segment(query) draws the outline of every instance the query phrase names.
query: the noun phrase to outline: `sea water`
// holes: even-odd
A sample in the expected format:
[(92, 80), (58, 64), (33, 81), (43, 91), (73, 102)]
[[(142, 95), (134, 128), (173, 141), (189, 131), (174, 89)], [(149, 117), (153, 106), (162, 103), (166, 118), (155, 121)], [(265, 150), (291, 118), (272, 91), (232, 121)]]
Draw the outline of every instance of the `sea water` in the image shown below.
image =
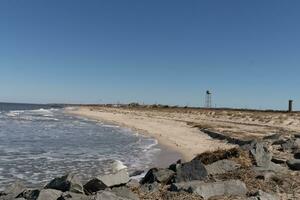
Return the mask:
[(84, 182), (95, 176), (109, 172), (112, 163), (117, 160), (123, 162), (128, 168), (130, 172), (137, 170), (144, 169), (151, 165), (156, 155), (159, 151), (156, 140), (142, 136), (128, 129), (113, 125), (91, 120), (81, 117), (67, 114), (63, 108), (59, 109), (44, 105), (14, 104), (0, 104), (0, 189), (17, 180), (23, 181), (27, 186), (36, 187), (41, 186), (56, 177), (61, 176), (69, 172), (77, 173)]

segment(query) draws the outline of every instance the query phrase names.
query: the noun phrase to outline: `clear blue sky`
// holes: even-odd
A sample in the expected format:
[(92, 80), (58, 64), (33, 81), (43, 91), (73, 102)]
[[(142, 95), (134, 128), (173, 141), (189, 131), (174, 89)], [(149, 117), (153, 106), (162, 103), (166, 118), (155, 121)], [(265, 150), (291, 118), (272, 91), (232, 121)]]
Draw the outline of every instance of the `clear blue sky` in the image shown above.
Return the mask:
[(108, 0), (104, 1), (92, 0), (0, 0), (0, 101), (45, 103), (58, 102), (80, 103), (125, 102), (137, 101), (141, 102), (200, 106), (204, 105), (204, 95), (207, 88), (213, 92), (213, 103), (218, 106), (285, 109), (289, 98), (294, 99), (296, 107), (300, 110), (300, 1), (296, 0), (283, 1), (279, 0), (250, 0), (246, 1), (236, 0), (179, 1), (153, 0)]

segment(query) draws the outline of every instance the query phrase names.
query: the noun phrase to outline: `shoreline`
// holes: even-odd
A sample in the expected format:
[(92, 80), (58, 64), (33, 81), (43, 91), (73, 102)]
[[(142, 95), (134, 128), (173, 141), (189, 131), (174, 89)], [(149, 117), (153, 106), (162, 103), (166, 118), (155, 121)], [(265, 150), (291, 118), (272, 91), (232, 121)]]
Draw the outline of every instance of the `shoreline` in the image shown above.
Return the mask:
[[(150, 168), (157, 167), (162, 168), (166, 168), (170, 166), (170, 165), (178, 160), (180, 160), (184, 159), (184, 156), (179, 152), (165, 145), (160, 143), (157, 139), (157, 138), (152, 137), (152, 138), (156, 140), (157, 142), (158, 143), (153, 146), (158, 148), (160, 150), (157, 154), (153, 159), (153, 161), (149, 167)], [(121, 124), (111, 121), (105, 120), (101, 120), (93, 118), (73, 112), (74, 110), (70, 111), (72, 110), (65, 109), (66, 114), (70, 114), (88, 118), (89, 119), (107, 123), (125, 128), (127, 128), (131, 130), (133, 134), (137, 133), (144, 136), (145, 137), (151, 137), (151, 136), (140, 130), (136, 129), (133, 127), (129, 127), (123, 124)]]
[(161, 118), (154, 118), (150, 116), (146, 116), (133, 113), (122, 112), (122, 110), (112, 109), (112, 110), (105, 108), (99, 108), (84, 106), (78, 107), (70, 107), (65, 109), (66, 113), (85, 117), (91, 119), (113, 124), (128, 128), (145, 136), (148, 136), (156, 139), (162, 150), (161, 152), (160, 159), (157, 164), (164, 160), (163, 166), (165, 165), (167, 160), (173, 162), (180, 159), (184, 161), (189, 161), (199, 154), (208, 151), (213, 151), (219, 149), (226, 149), (231, 148), (234, 146), (222, 141), (218, 141), (213, 139), (198, 129), (188, 125), (187, 123), (176, 120)]

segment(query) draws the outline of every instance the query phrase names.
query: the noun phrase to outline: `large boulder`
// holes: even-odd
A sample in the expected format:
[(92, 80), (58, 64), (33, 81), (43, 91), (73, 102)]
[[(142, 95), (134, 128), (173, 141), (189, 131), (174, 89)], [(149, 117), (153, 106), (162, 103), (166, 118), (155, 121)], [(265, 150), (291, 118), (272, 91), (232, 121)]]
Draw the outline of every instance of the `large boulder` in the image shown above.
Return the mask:
[(208, 174), (211, 175), (223, 174), (227, 172), (233, 171), (239, 168), (240, 166), (240, 165), (233, 161), (229, 160), (220, 160), (218, 161), (213, 163), (205, 166), (206, 169)]
[(41, 190), (39, 195), (37, 199), (38, 200), (57, 200), (60, 196), (61, 198), (62, 193), (61, 191), (52, 189), (44, 189), (42, 190)]
[(175, 182), (191, 181), (196, 180), (204, 180), (208, 175), (207, 171), (205, 167), (200, 160), (192, 160), (192, 161), (185, 163), (176, 165), (176, 173)]
[(73, 174), (67, 174), (67, 175), (60, 177), (54, 179), (43, 188), (48, 189), (52, 189), (59, 190), (63, 192), (70, 191), (70, 192), (79, 193), (83, 194), (83, 187), (77, 175)]
[(184, 191), (202, 196), (204, 199), (208, 199), (212, 197), (219, 196), (235, 196), (233, 195), (240, 196), (245, 196), (247, 192), (246, 184), (239, 180), (229, 180), (227, 181), (220, 181), (208, 183), (206, 183), (202, 181), (194, 181), (190, 182), (176, 183), (172, 184), (170, 190), (173, 191)]
[(300, 159), (291, 159), (293, 160), (288, 160), (287, 163), (288, 167), (292, 170), (294, 170), (299, 171), (300, 169)]
[(127, 171), (127, 169), (123, 169), (114, 173), (101, 176), (99, 176), (91, 180), (86, 184), (84, 185), (84, 189), (87, 194), (92, 194), (98, 191), (103, 190), (106, 188), (124, 185), (125, 184), (129, 182), (129, 175)]
[(152, 183), (157, 182), (162, 184), (166, 184), (174, 177), (175, 173), (174, 171), (167, 169), (163, 169), (153, 168), (149, 170), (145, 176), (141, 181), (142, 184), (148, 183)]
[(9, 186), (2, 192), (1, 196), (1, 200), (3, 199), (4, 200), (8, 200), (16, 198), (20, 194), (25, 190), (25, 187), (23, 183), (19, 181), (18, 181), (14, 183)]
[(112, 188), (112, 190), (111, 191), (119, 197), (121, 197), (127, 199), (135, 200), (139, 200), (139, 197), (128, 188), (129, 187), (121, 186), (123, 187), (118, 187)]

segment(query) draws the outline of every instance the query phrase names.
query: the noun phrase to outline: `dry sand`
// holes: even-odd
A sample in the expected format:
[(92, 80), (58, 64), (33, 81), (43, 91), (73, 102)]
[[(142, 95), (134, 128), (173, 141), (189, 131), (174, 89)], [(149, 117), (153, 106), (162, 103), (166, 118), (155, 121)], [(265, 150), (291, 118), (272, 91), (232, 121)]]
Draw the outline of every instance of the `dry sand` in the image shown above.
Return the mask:
[(300, 113), (284, 113), (268, 112), (246, 111), (220, 110), (187, 109), (179, 108), (119, 108), (95, 106), (82, 106), (68, 111), (70, 113), (102, 121), (116, 124), (130, 128), (143, 134), (157, 139), (160, 144), (172, 150), (180, 153), (184, 160), (189, 160), (198, 154), (206, 151), (210, 151), (218, 149), (230, 148), (234, 145), (229, 144), (224, 141), (216, 140), (211, 138), (194, 126), (202, 127), (206, 127), (224, 134), (241, 139), (247, 139), (260, 138), (269, 134), (275, 133), (288, 134), (292, 132), (300, 132)]

